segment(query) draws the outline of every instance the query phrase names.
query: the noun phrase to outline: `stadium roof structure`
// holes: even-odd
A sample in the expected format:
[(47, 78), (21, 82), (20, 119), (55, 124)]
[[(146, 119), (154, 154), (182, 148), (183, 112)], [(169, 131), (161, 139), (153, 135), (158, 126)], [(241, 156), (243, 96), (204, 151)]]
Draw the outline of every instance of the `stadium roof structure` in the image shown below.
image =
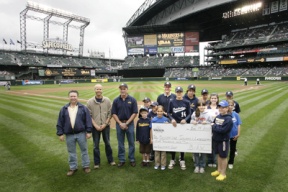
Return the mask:
[[(166, 32), (193, 31), (200, 31), (200, 41), (212, 41), (221, 39), (221, 36), (234, 29), (238, 29), (257, 25), (266, 24), (270, 22), (277, 22), (287, 18), (287, 11), (279, 11), (273, 14), (264, 14), (265, 6), (271, 7), (274, 0), (262, 0), (264, 1), (256, 0), (146, 0), (133, 15), (129, 20), (123, 29), (124, 37), (128, 35), (148, 34)], [(240, 16), (233, 16), (228, 18), (224, 18), (225, 13), (233, 12), (238, 8), (245, 8), (245, 6), (252, 6), (258, 3), (262, 3), (262, 10), (255, 12), (249, 12), (249, 14), (244, 14)]]

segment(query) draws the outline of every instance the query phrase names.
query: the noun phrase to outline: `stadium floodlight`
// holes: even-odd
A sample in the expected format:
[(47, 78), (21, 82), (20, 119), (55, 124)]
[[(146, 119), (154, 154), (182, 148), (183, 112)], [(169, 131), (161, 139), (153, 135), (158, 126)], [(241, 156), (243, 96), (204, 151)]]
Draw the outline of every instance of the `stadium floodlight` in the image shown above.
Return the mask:
[(62, 10), (57, 8), (53, 8), (45, 5), (40, 4), (36, 2), (28, 1), (26, 7), (31, 10), (38, 11), (47, 14), (54, 14), (52, 15), (64, 18), (70, 18), (79, 22), (88, 23), (90, 23), (90, 19), (77, 15), (74, 14), (68, 11)]
[[(68, 28), (73, 27), (71, 28), (80, 29), (80, 41), (78, 51), (79, 49), (79, 56), (83, 56), (84, 35), (84, 31), (86, 27), (90, 24), (90, 19), (72, 13), (68, 11), (63, 10), (56, 8), (54, 8), (31, 1), (27, 1), (26, 8), (20, 12), (20, 31), (21, 45), (21, 49), (25, 51), (27, 50), (27, 46), (31, 44), (27, 43), (26, 32), (26, 19), (30, 19), (44, 22), (43, 38), (43, 42), (41, 43), (43, 50), (48, 52), (48, 49), (61, 49), (64, 55), (68, 51), (73, 51), (77, 49), (71, 47), (68, 43)], [(62, 43), (51, 41), (51, 38), (49, 36), (50, 31), (49, 30), (51, 24), (62, 25), (63, 27), (63, 41)], [(45, 18), (33, 15), (28, 15), (27, 12), (35, 12), (40, 13), (45, 15)], [(51, 19), (57, 17), (58, 18), (65, 19), (65, 21), (56, 21)], [(82, 23), (79, 25), (73, 25), (69, 24), (73, 21), (75, 23)]]

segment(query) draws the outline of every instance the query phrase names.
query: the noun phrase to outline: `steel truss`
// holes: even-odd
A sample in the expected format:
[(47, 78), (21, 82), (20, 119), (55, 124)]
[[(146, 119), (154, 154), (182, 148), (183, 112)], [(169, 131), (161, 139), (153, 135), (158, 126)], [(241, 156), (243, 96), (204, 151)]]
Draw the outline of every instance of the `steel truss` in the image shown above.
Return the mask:
[[(38, 21), (42, 21), (44, 25), (43, 37), (43, 41), (48, 40), (49, 38), (49, 28), (50, 24), (58, 25), (63, 26), (63, 41), (67, 43), (68, 39), (68, 31), (69, 27), (71, 28), (80, 29), (80, 35), (79, 52), (79, 56), (83, 56), (84, 37), (84, 33), (85, 29), (90, 23), (90, 19), (70, 13), (66, 11), (61, 10), (54, 8), (52, 8), (29, 1), (28, 0), (26, 7), (23, 11), (20, 12), (20, 29), (21, 49), (25, 51), (31, 45), (27, 43), (27, 36), (26, 25), (27, 19), (30, 19)], [(38, 17), (33, 15), (29, 15), (26, 13), (30, 12), (39, 13), (46, 15), (45, 18)], [(60, 18), (65, 20), (64, 22), (56, 21), (51, 20), (52, 16), (54, 18)], [(74, 25), (70, 25), (71, 21), (76, 22), (81, 24), (80, 26)], [(67, 50), (63, 50), (63, 54), (67, 54)], [(45, 50), (48, 52), (48, 49)]]

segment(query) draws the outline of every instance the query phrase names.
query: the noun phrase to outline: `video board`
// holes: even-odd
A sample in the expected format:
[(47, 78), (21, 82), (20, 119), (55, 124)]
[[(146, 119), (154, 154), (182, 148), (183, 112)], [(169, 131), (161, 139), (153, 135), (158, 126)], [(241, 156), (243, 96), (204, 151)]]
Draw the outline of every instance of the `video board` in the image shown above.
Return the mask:
[(133, 55), (155, 54), (159, 53), (161, 54), (170, 53), (180, 53), (199, 52), (199, 32), (181, 32), (177, 33), (165, 33), (149, 34), (133, 36), (127, 36), (127, 55)]

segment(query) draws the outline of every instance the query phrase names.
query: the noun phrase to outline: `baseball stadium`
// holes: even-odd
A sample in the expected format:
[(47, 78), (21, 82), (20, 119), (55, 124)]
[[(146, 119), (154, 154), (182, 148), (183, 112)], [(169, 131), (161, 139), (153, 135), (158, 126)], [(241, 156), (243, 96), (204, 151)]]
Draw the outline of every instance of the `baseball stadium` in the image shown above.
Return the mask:
[[(21, 46), (21, 50), (0, 49), (0, 148), (1, 152), (0, 165), (1, 180), (0, 191), (122, 191), (229, 191), (254, 192), (287, 191), (288, 185), (285, 181), (288, 172), (287, 163), (288, 133), (286, 115), (288, 111), (288, 91), (287, 87), (288, 73), (288, 0), (144, 0), (141, 5), (122, 28), (122, 36), (127, 52), (125, 59), (107, 58), (102, 52), (92, 53), (88, 56), (83, 55), (85, 32), (85, 28), (89, 27), (90, 19), (76, 14), (62, 11), (62, 6), (48, 9), (43, 5), (29, 1), (20, 13), (20, 36), (16, 43)], [(195, 96), (201, 98), (202, 89), (219, 94), (219, 100), (225, 100), (227, 91), (233, 92), (233, 96), (242, 109), (239, 115), (242, 121), (241, 132), (237, 146), (237, 153), (233, 169), (227, 169), (227, 179), (220, 182), (210, 175), (216, 168), (206, 166), (204, 174), (195, 174), (192, 153), (185, 153), (186, 170), (181, 170), (177, 161), (174, 169), (155, 170), (153, 161), (150, 167), (141, 167), (142, 155), (139, 151), (139, 144), (135, 142), (135, 168), (127, 164), (122, 167), (112, 166), (106, 161), (104, 141), (100, 141), (101, 157), (102, 161), (99, 169), (91, 169), (89, 175), (80, 170), (71, 177), (64, 175), (68, 169), (66, 143), (60, 142), (56, 132), (56, 125), (60, 109), (69, 102), (67, 95), (70, 90), (77, 90), (79, 94), (79, 102), (86, 106), (88, 100), (95, 96), (94, 85), (100, 83), (103, 87), (103, 95), (112, 101), (120, 95), (119, 85), (123, 83), (128, 86), (128, 94), (136, 99), (139, 110), (143, 105), (143, 99), (147, 97), (152, 101), (157, 101), (157, 97), (164, 92), (165, 82), (170, 82), (172, 94), (179, 85), (185, 92), (192, 83), (195, 87)], [(28, 39), (27, 23), (32, 20), (43, 23), (43, 40), (32, 44)], [(118, 163), (118, 145), (115, 121), (112, 117), (110, 139), (114, 160)], [(68, 36), (70, 27), (79, 32), (79, 47), (70, 44)], [(63, 28), (62, 38), (54, 37), (50, 25), (57, 25)], [(93, 139), (88, 139), (88, 152), (93, 168)], [(77, 146), (78, 162), (81, 166), (81, 157)], [(8, 40), (3, 39), (3, 44), (9, 44)], [(128, 144), (126, 139), (125, 148), (127, 154)], [(167, 163), (171, 157), (167, 152)], [(134, 120), (135, 125), (139, 115)]]

